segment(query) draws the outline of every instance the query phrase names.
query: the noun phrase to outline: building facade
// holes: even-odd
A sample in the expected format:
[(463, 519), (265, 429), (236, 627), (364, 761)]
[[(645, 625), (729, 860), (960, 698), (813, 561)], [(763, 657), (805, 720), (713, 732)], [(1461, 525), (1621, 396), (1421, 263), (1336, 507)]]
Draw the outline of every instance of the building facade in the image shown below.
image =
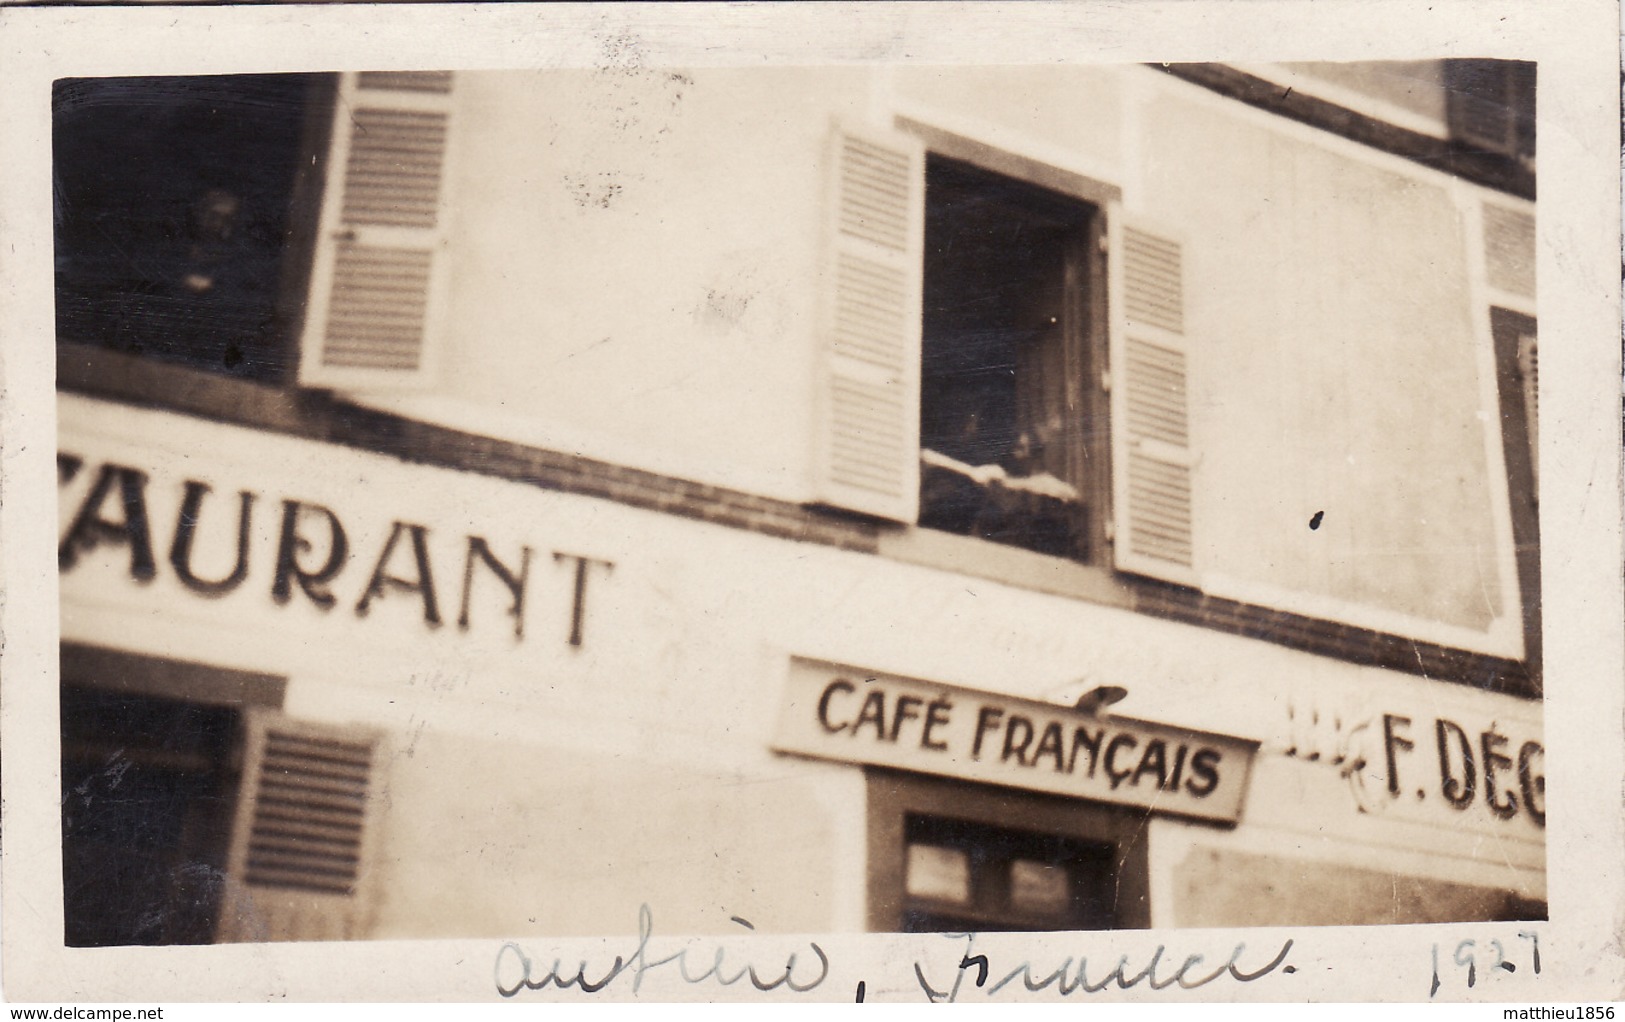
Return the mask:
[(1545, 918), (1535, 370), (1533, 66), (1500, 61), (1420, 61), (1362, 65), (604, 69), (66, 80), (55, 87), (64, 892), (69, 945), (625, 933), (647, 905), (667, 932), (1057, 929), (1344, 924)]

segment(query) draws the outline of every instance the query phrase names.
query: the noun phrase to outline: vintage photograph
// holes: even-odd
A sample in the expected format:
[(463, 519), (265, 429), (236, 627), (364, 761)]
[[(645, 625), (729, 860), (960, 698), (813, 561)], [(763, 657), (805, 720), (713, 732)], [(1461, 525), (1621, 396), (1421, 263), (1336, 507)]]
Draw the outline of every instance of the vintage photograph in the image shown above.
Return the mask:
[(67, 947), (637, 935), (856, 934), (1350, 926), (1547, 920), (1536, 284), (1536, 61), (1460, 58), (1320, 62), (669, 66), (626, 46), (587, 68), (61, 77), (51, 87), (60, 657), (61, 939)]

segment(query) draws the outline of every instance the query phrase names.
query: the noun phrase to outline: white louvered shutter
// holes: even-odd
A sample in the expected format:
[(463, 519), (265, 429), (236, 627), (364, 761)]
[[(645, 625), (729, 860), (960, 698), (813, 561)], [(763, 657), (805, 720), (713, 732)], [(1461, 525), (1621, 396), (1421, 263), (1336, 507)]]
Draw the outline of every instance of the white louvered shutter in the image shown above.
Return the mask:
[(449, 72), (361, 72), (340, 76), (299, 370), (302, 385), (357, 390), (422, 386), (432, 377), (438, 317), (443, 303), (446, 223), (445, 180), (449, 147), (453, 75)]
[(1110, 216), (1109, 266), (1111, 419), (1113, 459), (1113, 536), (1115, 564), (1120, 570), (1195, 585), (1192, 501), (1193, 450), (1188, 409), (1188, 344), (1185, 311), (1185, 275), (1182, 243), (1167, 230), (1140, 225), (1114, 206)]
[(899, 522), (914, 523), (918, 511), (921, 294), (924, 222), (924, 148), (918, 141), (904, 135), (840, 126), (833, 132), (828, 239), (823, 274), (823, 308), (820, 322), (818, 415), (814, 489), (815, 502)]
[(344, 940), (364, 938), (371, 904), (373, 851), (377, 840), (381, 734), (372, 730), (296, 721), (274, 711), (252, 710), (247, 717), (243, 770), (226, 870), (226, 886), (217, 938), (222, 941)]

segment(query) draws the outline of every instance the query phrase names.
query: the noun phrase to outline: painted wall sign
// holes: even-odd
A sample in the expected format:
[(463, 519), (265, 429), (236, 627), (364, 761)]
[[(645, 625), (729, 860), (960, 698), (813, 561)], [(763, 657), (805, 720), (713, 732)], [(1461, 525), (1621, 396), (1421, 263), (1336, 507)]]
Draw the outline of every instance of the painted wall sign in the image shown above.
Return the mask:
[[(57, 457), (59, 486), (66, 487), (87, 474), (91, 480), (58, 543), (59, 570), (67, 574), (98, 547), (121, 548), (127, 553), (129, 577), (148, 584), (162, 571), (171, 571), (187, 590), (202, 597), (221, 598), (244, 586), (261, 589), (277, 607), (305, 601), (326, 613), (337, 611), (365, 619), (378, 601), (389, 597), (416, 601), (424, 624), (436, 629), (451, 615), (464, 632), (474, 626), (476, 587), (504, 596), (506, 624), (516, 641), (523, 638), (534, 551), (525, 544), (498, 554), (484, 536), (471, 533), (457, 537), (455, 561), (432, 555), (429, 525), (395, 518), (379, 544), (357, 551), (354, 530), (338, 512), (322, 504), (280, 496), (266, 499), (254, 488), (216, 496), (212, 483), (188, 477), (180, 486), (178, 510), (171, 521), (158, 521), (152, 513), (154, 483), (144, 468), (110, 462), (95, 464), (79, 454), (63, 451)], [(583, 646), (589, 579), (612, 571), (612, 562), (567, 551), (550, 551), (552, 568), (572, 587), (565, 641), (573, 647)], [(198, 567), (193, 547), (199, 536), (229, 539), (230, 566)], [(266, 530), (259, 516), (276, 523), (272, 548), (254, 541)], [(157, 561), (167, 526), (170, 541), (164, 568)], [(163, 506), (173, 505), (176, 494), (168, 492)]]
[(1153, 812), (1230, 823), (1238, 820), (1258, 742), (1118, 717), (1100, 718), (1058, 705), (882, 674), (816, 660), (793, 658), (774, 743), (776, 750), (840, 761), (876, 765), (1143, 808)]
[[(1416, 721), (1410, 717), (1389, 713), (1382, 716), (1382, 735), (1387, 796), (1398, 801), (1411, 795), (1412, 771), (1419, 776), (1415, 784), (1415, 798), (1419, 803), (1434, 795), (1457, 812), (1465, 812), (1479, 803), (1497, 820), (1510, 821), (1521, 815), (1536, 827), (1545, 828), (1545, 793), (1544, 748), (1538, 740), (1522, 740), (1503, 732), (1493, 724), (1487, 729), (1471, 731), (1447, 717)], [(1424, 743), (1432, 746), (1414, 766), (1409, 761)]]
[(1287, 705), (1288, 728), (1273, 737), (1285, 756), (1334, 770), (1347, 782), (1355, 806), (1364, 814), (1432, 826), (1446, 825), (1456, 832), (1538, 840), (1545, 827), (1545, 753), (1538, 721), (1509, 709), (1528, 709), (1517, 704), (1474, 708), (1470, 703), (1434, 701), (1428, 712), (1384, 712), (1369, 705), (1337, 707), (1327, 701), (1318, 706)]

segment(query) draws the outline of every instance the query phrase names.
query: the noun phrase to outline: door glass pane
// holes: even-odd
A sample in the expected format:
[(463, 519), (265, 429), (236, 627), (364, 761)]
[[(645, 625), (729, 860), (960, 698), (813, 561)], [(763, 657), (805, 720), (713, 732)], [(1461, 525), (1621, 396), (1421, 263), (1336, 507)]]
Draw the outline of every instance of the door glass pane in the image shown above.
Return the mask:
[(1050, 915), (1062, 914), (1070, 910), (1071, 898), (1070, 876), (1066, 867), (1027, 859), (1015, 859), (1010, 864), (1010, 893), (1012, 906), (1016, 911)]
[(961, 903), (970, 901), (970, 868), (966, 853), (961, 850), (932, 845), (910, 844), (907, 851), (906, 889), (909, 896)]

